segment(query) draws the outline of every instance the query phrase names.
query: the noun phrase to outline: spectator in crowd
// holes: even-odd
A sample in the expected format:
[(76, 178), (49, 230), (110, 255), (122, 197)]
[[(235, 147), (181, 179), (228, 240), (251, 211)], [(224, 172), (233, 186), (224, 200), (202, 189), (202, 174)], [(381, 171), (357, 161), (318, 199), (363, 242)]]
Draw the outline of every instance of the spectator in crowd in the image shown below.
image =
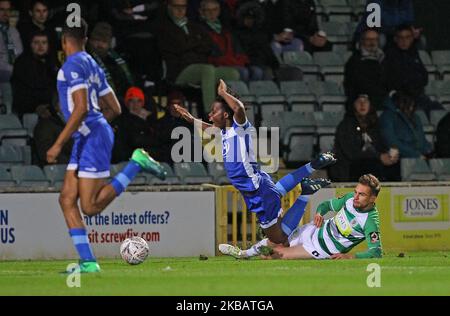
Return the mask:
[[(381, 27), (380, 32), (382, 35), (382, 47), (389, 49), (394, 43), (394, 37), (398, 28), (402, 25), (409, 25), (415, 40), (418, 40), (421, 36), (422, 32), (422, 28), (416, 28), (413, 26), (415, 22), (414, 6), (412, 0), (368, 0), (367, 3), (371, 3), (378, 4), (381, 9)], [(359, 43), (359, 38), (366, 27), (367, 19), (369, 12), (362, 17), (362, 18), (357, 27), (354, 38), (355, 43)]]
[(353, 111), (347, 113), (342, 122), (338, 125), (335, 137), (334, 150), (338, 163), (330, 169), (330, 174), (334, 181), (347, 182), (352, 182), (357, 181), (361, 174), (371, 173), (382, 179), (386, 180), (389, 174), (387, 168), (395, 165), (398, 161), (398, 150), (388, 148), (384, 143), (381, 137), (380, 130), (376, 113), (367, 95), (358, 95), (353, 103)]
[[(143, 91), (137, 87), (131, 87), (126, 91), (124, 99), (126, 108), (121, 116), (119, 117), (111, 124), (116, 134), (115, 148), (113, 156), (115, 156), (115, 160), (121, 161), (127, 160), (135, 148), (143, 148), (147, 151), (150, 149), (155, 135), (152, 125), (153, 118), (152, 113), (145, 108), (146, 99)], [(121, 152), (116, 152), (119, 148)]]
[(200, 84), (201, 86), (204, 113), (207, 113), (210, 105), (214, 101), (216, 93), (216, 86), (220, 78), (227, 80), (239, 80), (239, 73), (236, 69), (228, 67), (218, 67), (208, 64), (208, 57), (212, 51), (212, 42), (208, 34), (201, 25), (191, 21), (186, 17), (187, 0), (168, 0), (167, 13), (163, 16), (158, 24), (158, 29), (157, 33), (158, 41), (158, 46), (167, 67), (167, 80), (171, 83), (180, 86), (187, 86), (191, 84)]
[(265, 19), (263, 10), (259, 3), (255, 2), (249, 2), (240, 6), (236, 14), (237, 26), (237, 30), (236, 34), (245, 52), (249, 58), (250, 65), (259, 67), (263, 72), (263, 80), (270, 80), (274, 78), (274, 73), (279, 67), (279, 63), (270, 46), (271, 36), (267, 33), (263, 27)]
[(137, 79), (145, 78), (150, 81), (155, 81), (161, 78), (162, 74), (162, 64), (160, 55), (157, 49), (153, 23), (155, 22), (162, 6), (162, 0), (118, 0), (114, 1), (109, 1), (106, 10), (111, 13), (109, 20), (113, 28), (116, 39), (117, 45), (115, 49), (126, 57), (130, 67)]
[(319, 30), (318, 21), (316, 11), (316, 6), (314, 0), (284, 0), (284, 20), (285, 18), (284, 26), (293, 30), (294, 32), (294, 36), (302, 40), (304, 45), (304, 50), (312, 53), (322, 51), (332, 51), (332, 45), (323, 31)]
[(209, 57), (209, 63), (217, 67), (223, 66), (226, 67), (232, 67), (239, 71), (241, 80), (247, 82), (250, 80), (261, 80), (263, 77), (263, 70), (257, 66), (249, 66), (249, 59), (243, 50), (239, 41), (230, 30), (223, 25), (220, 19), (221, 10), (219, 0), (202, 0), (200, 4), (201, 20), (213, 43), (212, 51)]
[(449, 112), (441, 119), (438, 125), (436, 132), (436, 153), (438, 157), (443, 158), (450, 158), (450, 112)]
[(430, 155), (432, 151), (432, 146), (426, 139), (422, 123), (419, 117), (415, 112), (416, 106), (414, 97), (407, 93), (400, 91), (394, 94), (391, 98), (387, 99), (386, 105), (386, 109), (380, 117), (380, 122), (381, 132), (384, 142), (390, 147), (395, 147), (399, 149), (401, 158), (419, 158), (426, 159), (426, 156)]
[(0, 94), (2, 97), (0, 104), (3, 103), (6, 107), (6, 112), (10, 113), (12, 106), (12, 91), (10, 83), (10, 79), (13, 71), (13, 66), (16, 59), (23, 51), (23, 47), (19, 33), (16, 28), (10, 25), (11, 2), (8, 0), (0, 0)]
[(426, 111), (434, 109), (440, 109), (443, 107), (439, 104), (431, 101), (425, 94), (425, 88), (428, 83), (428, 73), (420, 58), (417, 48), (414, 41), (414, 34), (410, 26), (403, 25), (398, 28), (394, 39), (395, 43), (386, 53), (386, 57), (383, 63), (384, 78), (388, 91), (398, 90), (408, 91), (414, 94), (416, 106)]
[(88, 50), (103, 70), (108, 82), (115, 92), (120, 100), (124, 98), (126, 90), (130, 87), (134, 85), (134, 78), (126, 62), (116, 51), (111, 48), (111, 42), (113, 35), (111, 26), (105, 22), (100, 22), (95, 25), (89, 38), (88, 46)]
[[(36, 111), (38, 115), (38, 121), (34, 131), (34, 142), (38, 159), (39, 165), (47, 165), (47, 152), (57, 139), (65, 127), (65, 123), (59, 109), (58, 103), (54, 106), (47, 104), (37, 106)], [(71, 156), (73, 141), (69, 140), (63, 147), (57, 162), (59, 164), (68, 164)], [(53, 100), (57, 100), (56, 96)]]
[(57, 60), (58, 37), (54, 28), (50, 27), (48, 22), (49, 16), (49, 10), (47, 2), (44, 0), (33, 0), (30, 5), (28, 13), (29, 13), (29, 17), (24, 20), (19, 20), (17, 27), (20, 34), (25, 52), (30, 52), (31, 36), (38, 31), (40, 31), (46, 34), (48, 39), (48, 55), (55, 64)]
[(39, 105), (50, 105), (53, 96), (56, 90), (56, 84), (57, 68), (49, 56), (49, 48), (48, 37), (46, 33), (42, 31), (36, 31), (31, 37), (30, 51), (24, 53), (18, 57), (15, 63), (11, 80), (13, 92), (13, 109), (21, 119), (25, 113), (34, 113)]
[[(374, 29), (367, 29), (362, 34), (360, 48), (354, 52), (345, 65), (344, 86), (346, 95), (349, 100), (354, 100), (360, 93), (367, 93), (373, 107), (377, 110), (381, 110), (383, 105), (384, 100), (387, 96), (386, 88), (383, 79), (382, 63), (384, 59), (385, 55), (379, 46), (379, 33)], [(351, 105), (351, 111), (353, 111), (353, 105)]]

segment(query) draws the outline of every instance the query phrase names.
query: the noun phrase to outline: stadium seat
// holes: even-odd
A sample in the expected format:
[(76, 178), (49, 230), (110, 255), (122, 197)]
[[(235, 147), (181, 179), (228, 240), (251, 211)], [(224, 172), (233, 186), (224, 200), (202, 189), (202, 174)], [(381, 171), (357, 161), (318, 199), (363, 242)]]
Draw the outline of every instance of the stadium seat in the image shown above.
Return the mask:
[(229, 178), (227, 176), (223, 163), (215, 162), (211, 163), (209, 163), (208, 166), (209, 175), (211, 175), (214, 179), (215, 184), (221, 185), (224, 184), (230, 184)]
[(315, 52), (314, 55), (314, 62), (320, 66), (320, 70), (322, 75), (325, 80), (331, 80), (340, 83), (342, 83), (344, 75), (344, 65), (345, 63), (341, 55), (335, 52)]
[(184, 184), (193, 184), (214, 183), (213, 178), (207, 174), (206, 170), (202, 163), (196, 162), (189, 163), (183, 162), (181, 163), (175, 163), (174, 168), (175, 174), (180, 177), (180, 178)]
[(19, 146), (24, 146), (27, 144), (28, 136), (27, 130), (23, 128), (17, 116), (13, 114), (8, 114), (4, 115), (0, 115), (0, 144), (7, 144)]
[(429, 181), (436, 180), (436, 176), (433, 172), (428, 165), (425, 160), (419, 159), (409, 158), (401, 159), (401, 176), (403, 181)]
[(429, 78), (431, 79), (430, 80), (433, 78), (438, 79), (439, 75), (439, 72), (436, 66), (436, 65), (433, 64), (430, 56), (427, 51), (421, 50), (420, 49), (419, 54), (420, 58), (428, 72), (430, 76), (434, 76)]
[(167, 173), (167, 175), (165, 180), (161, 180), (149, 173), (143, 173), (146, 177), (147, 178), (147, 182), (152, 185), (177, 185), (182, 184), (179, 177), (175, 175), (170, 165), (166, 163), (162, 162), (160, 164), (164, 167)]
[(312, 80), (316, 80), (320, 78), (320, 67), (314, 63), (312, 56), (306, 51), (300, 52), (290, 51), (292, 52), (283, 52), (282, 59), (285, 64), (290, 66), (299, 67), (303, 73), (305, 79)]
[(430, 162), (430, 166), (432, 171), (436, 174), (439, 181), (450, 181), (450, 159), (432, 159), (428, 162)]
[(441, 90), (442, 81), (438, 80), (429, 80), (428, 84), (425, 88), (425, 94), (430, 97), (432, 97), (436, 99), (441, 95)]
[(436, 51), (432, 51), (431, 56), (432, 54), (432, 58), (433, 64), (437, 66), (437, 68), (443, 79), (446, 79), (447, 75), (450, 75), (450, 50), (438, 50)]
[(228, 85), (230, 89), (238, 95), (242, 102), (247, 103), (255, 103), (256, 101), (256, 97), (250, 93), (248, 88), (245, 82), (241, 81), (227, 81), (227, 85)]
[[(295, 136), (302, 136), (306, 139), (307, 138), (315, 139), (316, 125), (313, 113), (309, 112), (300, 113), (298, 112), (287, 112), (285, 113), (281, 113), (279, 117), (280, 119), (280, 136), (282, 143), (286, 148), (290, 148), (290, 144), (292, 143), (291, 138)], [(308, 143), (309, 141), (304, 140)]]
[(280, 91), (278, 87), (274, 81), (267, 80), (265, 81), (253, 81), (249, 83), (250, 93), (256, 95), (256, 101), (260, 108), (260, 113), (262, 118), (273, 113), (283, 112), (285, 109), (286, 97), (280, 93)]
[(280, 89), (281, 93), (285, 95), (287, 99), (288, 103), (293, 111), (302, 112), (314, 112), (316, 108), (317, 100), (315, 95), (311, 93), (307, 84), (303, 81), (281, 81), (280, 84)]
[[(110, 176), (111, 178), (118, 174), (128, 163), (129, 162), (122, 162), (118, 164), (111, 165), (110, 172)], [(147, 179), (145, 175), (143, 173), (139, 173), (133, 180), (130, 184), (133, 185), (146, 185), (147, 183)]]
[(434, 133), (434, 127), (430, 122), (425, 112), (423, 111), (417, 111), (415, 112), (419, 117), (423, 126), (425, 134), (426, 133)]
[(364, 13), (365, 12), (367, 0), (347, 0), (348, 4), (352, 7), (352, 12), (353, 10), (354, 15), (358, 16)]
[(37, 166), (32, 165), (30, 166), (11, 166), (11, 172), (12, 178), (17, 182), (19, 186), (30, 187), (49, 187), (51, 183), (47, 178), (41, 169)]
[(312, 159), (314, 151), (314, 136), (297, 135), (293, 135), (289, 140), (287, 147), (283, 154), (283, 157), (286, 163), (294, 162), (298, 162), (309, 161)]
[(31, 137), (33, 137), (34, 133), (34, 129), (37, 124), (39, 118), (37, 114), (35, 113), (25, 113), (23, 117), (23, 125), (26, 130), (27, 128), (28, 134)]
[(336, 18), (333, 19), (333, 16), (345, 16), (349, 18), (347, 19), (351, 19), (353, 12), (352, 8), (347, 2), (347, 0), (319, 0), (319, 4), (324, 8), (324, 12), (330, 19), (331, 20), (335, 20)]
[(436, 129), (437, 127), (442, 118), (448, 113), (448, 111), (442, 110), (435, 110), (430, 112), (430, 122), (434, 127), (436, 131)]
[(6, 144), (1, 146), (0, 147), (0, 166), (2, 166), (8, 168), (14, 165), (23, 165), (25, 164), (25, 160), (23, 156), (23, 151), (21, 148), (14, 146)]
[(320, 105), (321, 110), (323, 111), (338, 112), (345, 111), (346, 96), (344, 94), (341, 87), (335, 82), (331, 81), (318, 81), (314, 82), (310, 82), (309, 85), (311, 92), (315, 94), (318, 101)]
[(13, 180), (11, 175), (7, 169), (1, 166), (0, 167), (0, 187), (12, 187), (16, 185), (16, 182)]
[(64, 177), (66, 172), (67, 166), (65, 165), (46, 165), (48, 166), (44, 166), (43, 170), (48, 180), (50, 180), (52, 186), (53, 186), (59, 189), (61, 188), (64, 181)]
[(317, 131), (318, 141), (319, 147), (321, 152), (331, 151), (334, 145), (334, 141), (337, 125), (342, 121), (345, 111), (339, 112), (315, 112), (314, 115), (317, 126)]

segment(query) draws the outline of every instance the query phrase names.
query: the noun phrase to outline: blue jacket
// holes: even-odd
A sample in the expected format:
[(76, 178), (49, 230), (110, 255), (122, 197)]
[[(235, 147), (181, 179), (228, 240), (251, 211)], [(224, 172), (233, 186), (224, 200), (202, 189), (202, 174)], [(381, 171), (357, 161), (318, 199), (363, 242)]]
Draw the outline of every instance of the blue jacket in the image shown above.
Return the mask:
[(415, 127), (408, 119), (396, 106), (391, 98), (388, 98), (385, 104), (386, 110), (381, 114), (380, 121), (381, 135), (388, 147), (396, 147), (399, 149), (401, 158), (418, 158), (422, 155), (426, 155), (432, 151), (431, 144), (426, 139), (422, 123), (418, 115), (414, 114)]

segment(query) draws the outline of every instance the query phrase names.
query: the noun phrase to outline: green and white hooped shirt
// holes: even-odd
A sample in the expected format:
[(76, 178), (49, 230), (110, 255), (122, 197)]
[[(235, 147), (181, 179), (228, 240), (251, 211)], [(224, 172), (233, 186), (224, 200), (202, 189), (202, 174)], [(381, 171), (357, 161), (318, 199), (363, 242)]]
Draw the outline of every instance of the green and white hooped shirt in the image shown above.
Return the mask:
[(353, 193), (350, 193), (340, 198), (329, 200), (320, 204), (317, 210), (319, 214), (324, 215), (331, 211), (338, 212), (334, 217), (326, 221), (314, 236), (317, 238), (316, 242), (324, 252), (330, 255), (340, 253), (347, 253), (354, 247), (366, 239), (368, 246), (368, 251), (355, 254), (356, 258), (373, 258), (382, 256), (382, 248), (380, 234), (378, 209), (375, 206), (370, 210), (362, 212), (353, 207)]

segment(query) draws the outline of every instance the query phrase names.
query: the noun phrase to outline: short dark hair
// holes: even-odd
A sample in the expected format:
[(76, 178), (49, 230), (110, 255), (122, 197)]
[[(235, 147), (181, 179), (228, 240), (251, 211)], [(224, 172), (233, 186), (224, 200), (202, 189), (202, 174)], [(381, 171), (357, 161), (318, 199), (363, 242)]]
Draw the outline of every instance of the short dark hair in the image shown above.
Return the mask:
[(399, 35), (397, 34), (403, 31), (408, 31), (412, 32), (412, 25), (410, 24), (403, 24), (399, 25), (396, 29), (395, 35)]
[(43, 5), (47, 7), (48, 9), (49, 7), (49, 6), (46, 0), (35, 0), (31, 1), (31, 2), (29, 6), (29, 9), (30, 11), (34, 8), (37, 3), (38, 5), (38, 3)]
[(379, 193), (381, 189), (381, 185), (378, 179), (378, 178), (371, 174), (367, 174), (362, 176), (359, 178), (359, 183), (366, 186), (370, 187), (371, 191), (373, 195), (378, 196)]
[(64, 24), (62, 31), (62, 35), (73, 38), (78, 41), (82, 41), (83, 40), (87, 37), (88, 31), (88, 25), (86, 21), (82, 18), (80, 20), (80, 25), (79, 27), (75, 26), (71, 27), (66, 24)]
[(229, 119), (233, 120), (234, 112), (231, 108), (227, 103), (224, 98), (223, 98), (219, 96), (217, 98), (216, 96), (215, 102), (221, 103), (222, 106), (225, 112), (229, 114)]

